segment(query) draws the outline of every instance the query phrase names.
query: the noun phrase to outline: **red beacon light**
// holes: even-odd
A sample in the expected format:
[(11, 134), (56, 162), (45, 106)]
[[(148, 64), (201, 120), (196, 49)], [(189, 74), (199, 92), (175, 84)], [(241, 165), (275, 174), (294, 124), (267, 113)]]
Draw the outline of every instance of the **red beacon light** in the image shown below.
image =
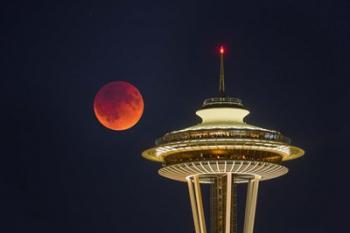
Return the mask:
[(224, 47), (222, 46), (221, 45), (219, 50), (220, 54), (224, 54)]

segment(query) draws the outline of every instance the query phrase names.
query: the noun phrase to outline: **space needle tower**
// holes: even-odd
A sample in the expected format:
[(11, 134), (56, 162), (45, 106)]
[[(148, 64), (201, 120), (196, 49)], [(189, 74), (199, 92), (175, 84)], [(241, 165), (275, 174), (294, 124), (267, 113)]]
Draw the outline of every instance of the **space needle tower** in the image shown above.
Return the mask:
[[(248, 124), (243, 119), (250, 113), (240, 99), (227, 96), (225, 91), (224, 72), (224, 48), (220, 47), (219, 97), (205, 99), (201, 108), (195, 113), (203, 120), (199, 124), (183, 129), (167, 133), (155, 141), (155, 146), (142, 152), (144, 158), (163, 164), (158, 173), (162, 176), (170, 179), (187, 183), (192, 211), (195, 233), (237, 233), (237, 210), (236, 206), (237, 194), (237, 185), (247, 184), (243, 228), (243, 233), (253, 233), (258, 191), (260, 181), (270, 180), (286, 174), (289, 170), (283, 165), (286, 161), (298, 158), (305, 153), (302, 149), (291, 145), (290, 139), (276, 131)], [(203, 204), (202, 185), (210, 185), (210, 213), (206, 212)], [(209, 219), (210, 223), (205, 222)]]

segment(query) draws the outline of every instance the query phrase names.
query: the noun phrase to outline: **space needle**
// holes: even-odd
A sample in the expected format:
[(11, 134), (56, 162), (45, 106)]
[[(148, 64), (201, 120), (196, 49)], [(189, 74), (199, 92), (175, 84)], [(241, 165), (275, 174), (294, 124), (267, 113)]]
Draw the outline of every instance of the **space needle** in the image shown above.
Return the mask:
[[(253, 233), (259, 185), (260, 181), (270, 180), (281, 176), (287, 173), (288, 169), (284, 166), (284, 162), (300, 157), (305, 153), (301, 148), (291, 145), (291, 140), (277, 131), (263, 128), (245, 123), (244, 118), (250, 113), (240, 99), (227, 96), (225, 90), (224, 67), (224, 48), (220, 47), (219, 97), (205, 99), (201, 107), (196, 113), (203, 121), (198, 124), (187, 128), (169, 132), (155, 141), (155, 146), (142, 152), (142, 154), (146, 159), (163, 164), (158, 173), (162, 176), (170, 179), (187, 183), (192, 211), (195, 233), (237, 233), (237, 210), (236, 206), (237, 194), (236, 188), (238, 184), (247, 184), (243, 229), (243, 233)], [(209, 218), (204, 217), (209, 213), (205, 213), (203, 204), (202, 185), (210, 185), (210, 209)], [(210, 223), (205, 222), (210, 218)]]

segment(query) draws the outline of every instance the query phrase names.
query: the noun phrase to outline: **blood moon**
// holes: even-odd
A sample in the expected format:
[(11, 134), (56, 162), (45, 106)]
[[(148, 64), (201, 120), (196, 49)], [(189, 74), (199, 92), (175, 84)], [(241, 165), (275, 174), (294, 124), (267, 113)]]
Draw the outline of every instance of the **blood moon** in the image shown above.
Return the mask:
[(124, 81), (113, 81), (103, 86), (97, 93), (94, 100), (94, 111), (97, 118), (100, 123), (104, 126), (110, 129), (119, 131), (128, 129), (134, 126), (140, 119), (143, 113), (144, 108), (144, 104), (142, 96), (136, 87), (129, 83)]

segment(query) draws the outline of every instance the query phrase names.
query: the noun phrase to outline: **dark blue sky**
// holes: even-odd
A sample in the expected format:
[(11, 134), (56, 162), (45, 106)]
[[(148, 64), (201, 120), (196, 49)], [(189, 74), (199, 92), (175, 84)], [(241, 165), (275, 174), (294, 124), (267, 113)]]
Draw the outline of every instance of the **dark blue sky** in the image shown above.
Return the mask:
[[(348, 166), (350, 159), (347, 145), (350, 129), (348, 124), (350, 60), (350, 3), (345, 1), (232, 1), (87, 1), (62, 3), (62, 1), (10, 1), (1, 5), (1, 64), (2, 134), (0, 172), (0, 233), (82, 233), (157, 232), (162, 233), (193, 232), (191, 214), (186, 185), (165, 179), (157, 175), (159, 165), (140, 158), (141, 151), (153, 145), (154, 140), (168, 131), (183, 128), (199, 121), (194, 114), (205, 98), (217, 96), (218, 60), (215, 48), (223, 42), (229, 50), (225, 59), (226, 87), (229, 95), (240, 98), (252, 112), (246, 121), (260, 126), (278, 130), (292, 138), (292, 143), (307, 150), (303, 158), (285, 164), (291, 169), (289, 174), (281, 178), (261, 184), (256, 221), (256, 233), (315, 233), (346, 231), (349, 205)], [(140, 123), (128, 131), (114, 132), (104, 128), (95, 120), (92, 107), (93, 98), (100, 87), (111, 80), (126, 80), (137, 86), (144, 97), (145, 111)]]

